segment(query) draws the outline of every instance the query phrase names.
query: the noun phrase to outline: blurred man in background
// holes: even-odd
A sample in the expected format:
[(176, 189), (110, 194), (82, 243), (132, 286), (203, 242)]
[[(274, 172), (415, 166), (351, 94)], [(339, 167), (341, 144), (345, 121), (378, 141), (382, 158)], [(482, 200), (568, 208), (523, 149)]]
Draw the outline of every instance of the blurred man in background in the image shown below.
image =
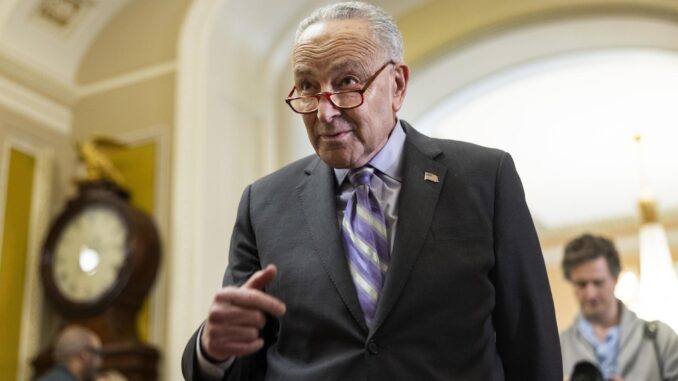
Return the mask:
[(621, 268), (619, 255), (614, 245), (608, 238), (585, 234), (569, 242), (566, 247), (562, 263), (562, 268), (565, 278), (571, 283), (580, 306), (580, 313), (570, 327), (560, 335), (564, 374), (569, 377), (578, 362), (587, 361), (597, 365), (603, 373), (605, 379), (617, 381), (665, 381), (678, 381), (678, 336), (669, 326), (660, 322), (647, 322), (639, 318), (614, 296), (614, 291)]
[(57, 339), (54, 350), (53, 355), (56, 365), (47, 373), (36, 381), (89, 381), (93, 380), (102, 363), (101, 355), (102, 347), (101, 341), (97, 335), (89, 329), (78, 326), (68, 326), (62, 330)]

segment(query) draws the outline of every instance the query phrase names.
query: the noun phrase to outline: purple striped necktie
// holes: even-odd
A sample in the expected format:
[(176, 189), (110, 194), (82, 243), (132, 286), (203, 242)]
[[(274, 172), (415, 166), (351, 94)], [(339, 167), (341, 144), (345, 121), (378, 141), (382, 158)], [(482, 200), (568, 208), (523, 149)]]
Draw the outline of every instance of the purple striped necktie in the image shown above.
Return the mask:
[(354, 191), (346, 206), (342, 226), (342, 231), (347, 252), (350, 271), (355, 284), (358, 297), (366, 321), (370, 327), (375, 317), (379, 295), (382, 289), (390, 258), (386, 226), (383, 212), (376, 198), (370, 188), (370, 181), (375, 170), (371, 167), (362, 167), (348, 173), (350, 183), (354, 186)]

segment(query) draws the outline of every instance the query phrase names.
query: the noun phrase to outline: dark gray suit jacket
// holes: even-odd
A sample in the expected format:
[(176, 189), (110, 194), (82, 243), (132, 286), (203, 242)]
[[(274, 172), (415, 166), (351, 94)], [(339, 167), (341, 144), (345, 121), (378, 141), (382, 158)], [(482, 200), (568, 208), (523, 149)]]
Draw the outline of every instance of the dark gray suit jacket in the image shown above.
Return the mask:
[(39, 378), (35, 381), (78, 381), (78, 378), (72, 373), (63, 365), (57, 365), (50, 370), (50, 371)]
[[(238, 358), (224, 380), (469, 380), (562, 381), (562, 370), (559, 342), (551, 293), (538, 240), (524, 197), (522, 186), (510, 156), (504, 152), (461, 142), (428, 138), (402, 122), (407, 135), (403, 155), (403, 182), (399, 200), (399, 215), (392, 258), (379, 304), (374, 330), (370, 331), (364, 321), (345, 255), (335, 207), (336, 181), (332, 169), (314, 155), (298, 161), (250, 185), (243, 194), (233, 235), (224, 285), (242, 285), (254, 271), (274, 262), (280, 273), (266, 291), (287, 304), (287, 314), (279, 319), (270, 318), (262, 333), (267, 346), (254, 355)], [(181, 363), (185, 378), (196, 380), (195, 334), (188, 344)], [(424, 181), (425, 171), (438, 175), (439, 182)]]

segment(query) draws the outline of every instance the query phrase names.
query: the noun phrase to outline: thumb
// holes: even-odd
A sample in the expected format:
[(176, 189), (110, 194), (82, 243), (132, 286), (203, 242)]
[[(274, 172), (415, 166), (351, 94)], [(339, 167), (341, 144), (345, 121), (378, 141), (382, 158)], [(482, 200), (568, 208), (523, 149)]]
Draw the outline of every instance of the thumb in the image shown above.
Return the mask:
[(242, 287), (245, 288), (256, 289), (263, 290), (265, 286), (269, 284), (275, 277), (277, 273), (277, 268), (274, 264), (270, 264), (265, 268), (254, 273), (247, 281)]

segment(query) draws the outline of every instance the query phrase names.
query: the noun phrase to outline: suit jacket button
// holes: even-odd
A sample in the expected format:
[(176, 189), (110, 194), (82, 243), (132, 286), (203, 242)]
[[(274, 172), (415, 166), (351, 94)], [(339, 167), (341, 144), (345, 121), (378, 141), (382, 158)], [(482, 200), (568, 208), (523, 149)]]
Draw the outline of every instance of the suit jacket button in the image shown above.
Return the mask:
[(378, 353), (379, 348), (377, 344), (374, 340), (370, 340), (367, 345), (367, 351), (372, 355), (377, 355)]

